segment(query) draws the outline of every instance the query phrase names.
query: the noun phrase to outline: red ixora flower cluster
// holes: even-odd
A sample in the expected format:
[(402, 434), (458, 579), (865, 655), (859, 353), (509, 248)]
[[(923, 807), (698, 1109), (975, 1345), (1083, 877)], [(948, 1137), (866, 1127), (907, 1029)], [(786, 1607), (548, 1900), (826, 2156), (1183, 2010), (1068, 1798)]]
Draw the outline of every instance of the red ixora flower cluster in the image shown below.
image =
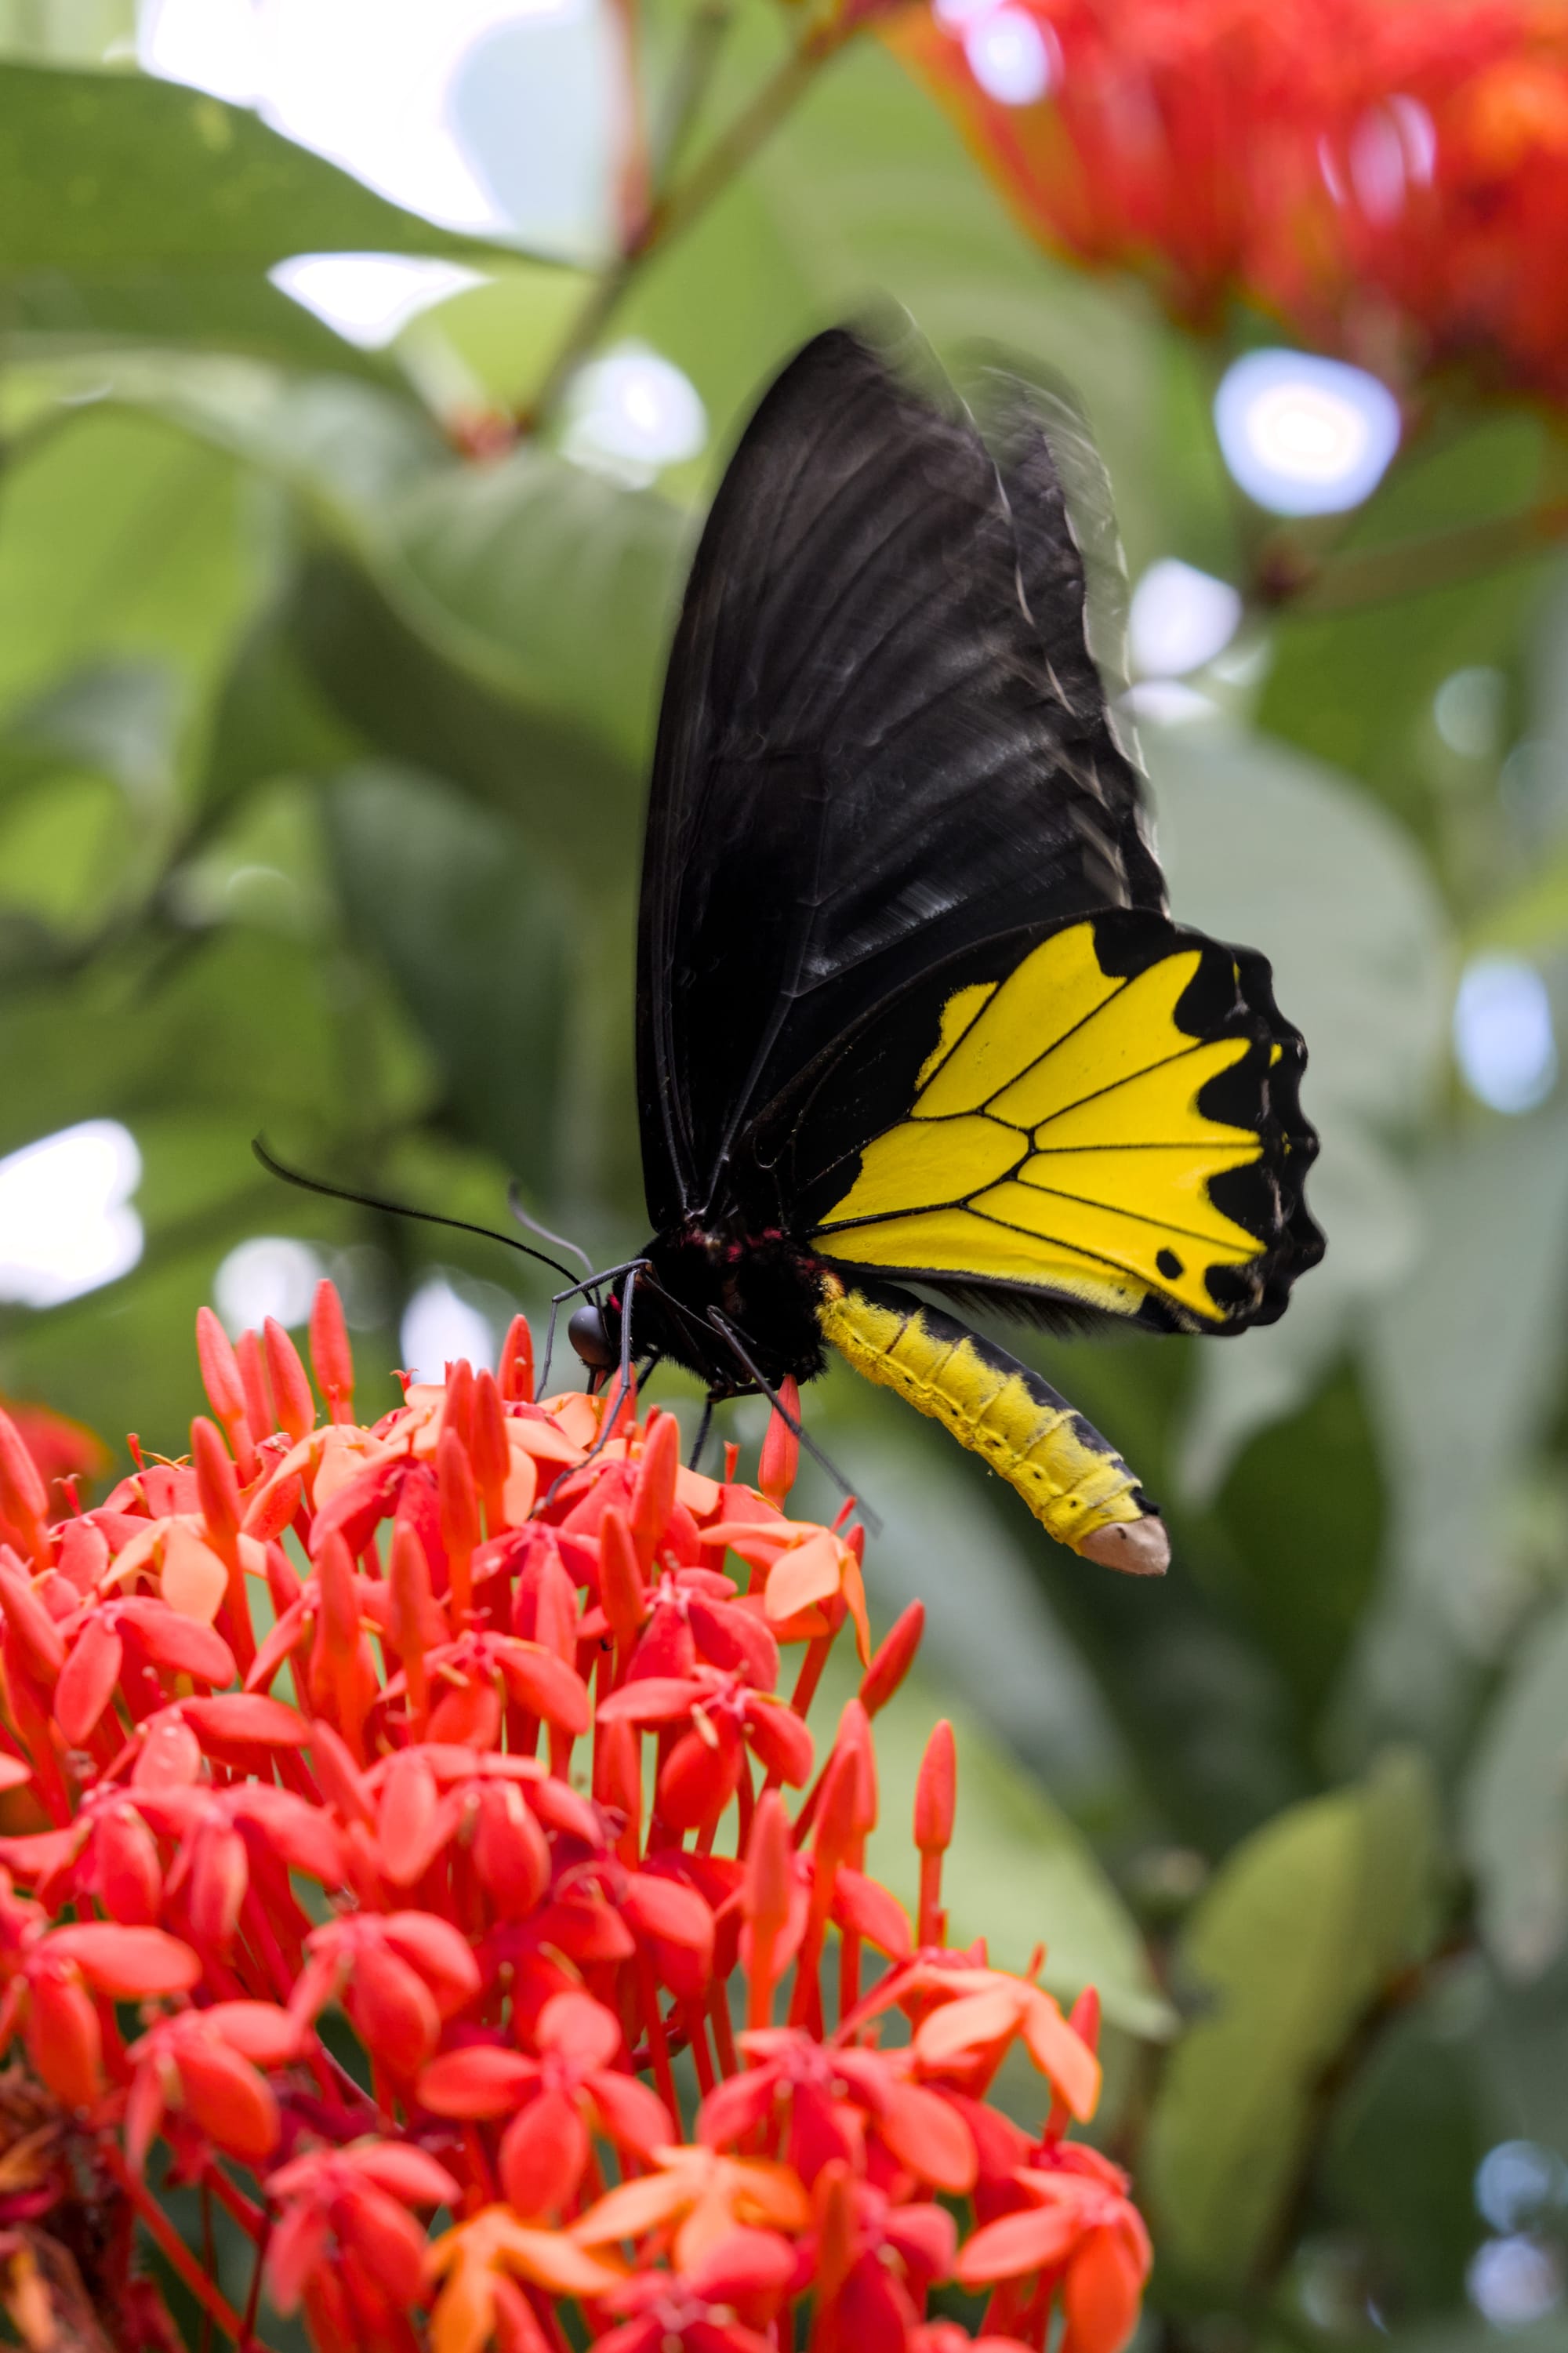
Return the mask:
[[(1040, 2349), (1059, 2313), (1068, 2353), (1117, 2353), (1134, 2326), (1150, 2249), (1122, 2173), (1066, 2130), (1092, 2113), (1100, 2086), (1092, 1992), (1066, 2017), (1038, 1982), (945, 1945), (940, 1877), (953, 1823), (955, 1757), (946, 1724), (931, 1733), (914, 1809), (921, 1891), (916, 1922), (864, 1869), (879, 1799), (871, 1724), (905, 1676), (921, 1632), (915, 1604), (870, 1655), (856, 1529), (787, 1516), (797, 1443), (775, 1416), (754, 1486), (682, 1467), (675, 1417), (578, 1393), (535, 1403), (528, 1325), (513, 1324), (498, 1378), (461, 1362), (368, 1428), (353, 1420), (353, 1372), (337, 1295), (322, 1285), (310, 1330), (317, 1388), (281, 1327), (231, 1343), (204, 1310), (197, 1342), (213, 1417), (194, 1423), (189, 1461), (145, 1463), (98, 1508), (50, 1524), (42, 1480), (11, 1423), (0, 1415), (0, 1784), (30, 1796), (47, 1827), (0, 1840), (0, 2117), (53, 2104), (53, 2157), (0, 2165), (0, 2263), (71, 2197), (137, 2217), (211, 2320), (239, 2348), (264, 2345), (268, 2311), (302, 2313), (320, 2352), (561, 2353), (589, 2339), (613, 2353), (792, 2353), (803, 2321), (822, 2353), (963, 2353), (971, 2337), (931, 2298), (945, 2283), (986, 2296), (980, 2342)], [(195, 2185), (256, 2247), (243, 2312), (173, 2229), (161, 2197), (168, 2184)], [(154, 2285), (133, 2273), (131, 2230), (98, 2229), (121, 2269), (97, 2290), (100, 2318), (127, 2348), (176, 2341)], [(804, 1720), (831, 1644), (847, 1620), (865, 1672), (823, 1759)], [(1015, 2045), (1043, 2076), (1044, 2128), (1033, 2137), (985, 2098)], [(788, 1649), (801, 1652), (789, 1698), (777, 1689)]]
[(1134, 269), (1152, 279), (1173, 315), (1208, 329), (1237, 297), (1273, 311), (1294, 335), (1356, 359), (1405, 390), (1432, 370), (1461, 363), (1483, 380), (1568, 398), (1568, 275), (1540, 265), (1568, 240), (1568, 12), (1560, 0), (934, 0), (890, 21), (886, 36), (956, 119), (1030, 233), (1091, 265)]

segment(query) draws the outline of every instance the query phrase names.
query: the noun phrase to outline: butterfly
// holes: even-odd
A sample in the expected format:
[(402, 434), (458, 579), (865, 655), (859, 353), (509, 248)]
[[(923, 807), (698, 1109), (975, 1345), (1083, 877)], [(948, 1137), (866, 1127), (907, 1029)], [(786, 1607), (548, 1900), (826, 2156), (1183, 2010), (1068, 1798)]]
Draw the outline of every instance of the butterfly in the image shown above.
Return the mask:
[(1135, 758), (1124, 744), (1090, 645), (1089, 560), (1115, 540), (1102, 474), (1068, 405), (995, 374), (975, 415), (850, 331), (813, 340), (772, 384), (731, 459), (694, 557), (668, 670), (647, 811), (637, 949), (637, 1070), (642, 1157), (653, 1235), (604, 1308), (579, 1310), (573, 1335), (590, 1363), (645, 1351), (688, 1367), (715, 1398), (817, 1377), (831, 1350), (945, 1427), (1015, 1486), (1051, 1535), (1094, 1559), (1148, 1573), (1168, 1564), (1164, 1524), (1116, 1450), (1037, 1374), (949, 1310), (981, 1305), (1052, 1325), (1118, 1318), (1160, 1331), (1231, 1333), (1274, 1319), (1324, 1246), (1301, 1195), (1317, 1141), (1298, 1103), (1305, 1046), (1275, 1006), (1268, 961), (1172, 922)]

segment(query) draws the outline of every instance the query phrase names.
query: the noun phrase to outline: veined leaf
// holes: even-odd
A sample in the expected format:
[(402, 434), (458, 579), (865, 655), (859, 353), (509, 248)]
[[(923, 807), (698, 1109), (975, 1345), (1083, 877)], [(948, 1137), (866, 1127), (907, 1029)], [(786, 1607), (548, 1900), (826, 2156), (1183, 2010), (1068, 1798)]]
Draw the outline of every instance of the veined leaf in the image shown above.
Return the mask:
[(1389, 1979), (1417, 1955), (1430, 1926), (1436, 1828), (1435, 1799), (1426, 1762), (1414, 1751), (1392, 1754), (1363, 1786), (1295, 1807), (1276, 1818), (1235, 1852), (1195, 1911), (1179, 1945), (1179, 1979), (1205, 2007), (1172, 2055), (1151, 2125), (1142, 2177), (1154, 2210), (1158, 2244), (1182, 2273), (1212, 2286), (1237, 2291), (1246, 2286), (1296, 2185), (1306, 2147), (1316, 2094), (1326, 2071)]

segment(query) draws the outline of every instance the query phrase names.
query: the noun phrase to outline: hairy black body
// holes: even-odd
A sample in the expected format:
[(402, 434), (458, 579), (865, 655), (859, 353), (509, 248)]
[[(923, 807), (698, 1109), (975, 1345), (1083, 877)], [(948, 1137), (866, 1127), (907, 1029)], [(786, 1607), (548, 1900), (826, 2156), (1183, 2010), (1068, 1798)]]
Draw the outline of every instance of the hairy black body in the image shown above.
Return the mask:
[[(778, 1229), (750, 1234), (738, 1223), (691, 1219), (647, 1242), (633, 1295), (633, 1342), (638, 1356), (653, 1351), (698, 1376), (716, 1397), (731, 1396), (754, 1386), (721, 1330), (709, 1319), (714, 1310), (731, 1326), (768, 1384), (776, 1388), (787, 1376), (804, 1383), (821, 1374), (826, 1358), (817, 1317), (826, 1270), (818, 1257)], [(611, 1296), (605, 1317), (608, 1336), (618, 1348), (625, 1280)]]

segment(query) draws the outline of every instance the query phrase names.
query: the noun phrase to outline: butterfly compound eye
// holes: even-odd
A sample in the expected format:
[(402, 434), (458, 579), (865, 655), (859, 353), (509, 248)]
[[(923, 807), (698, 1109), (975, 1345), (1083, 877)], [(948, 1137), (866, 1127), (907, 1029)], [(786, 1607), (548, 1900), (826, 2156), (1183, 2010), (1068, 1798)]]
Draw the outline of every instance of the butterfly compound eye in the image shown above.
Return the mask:
[(584, 1304), (574, 1313), (568, 1323), (568, 1335), (572, 1347), (584, 1366), (593, 1370), (608, 1370), (616, 1363), (616, 1349), (611, 1339), (603, 1310), (592, 1304)]

